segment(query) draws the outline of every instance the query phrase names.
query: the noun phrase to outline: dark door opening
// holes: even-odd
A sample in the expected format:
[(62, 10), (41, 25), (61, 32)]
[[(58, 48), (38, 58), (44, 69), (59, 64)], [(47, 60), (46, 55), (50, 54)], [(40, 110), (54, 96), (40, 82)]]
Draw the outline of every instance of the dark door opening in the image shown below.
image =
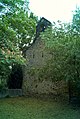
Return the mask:
[(23, 75), (22, 66), (18, 64), (16, 66), (15, 64), (12, 68), (12, 71), (9, 77), (7, 84), (9, 89), (22, 89)]

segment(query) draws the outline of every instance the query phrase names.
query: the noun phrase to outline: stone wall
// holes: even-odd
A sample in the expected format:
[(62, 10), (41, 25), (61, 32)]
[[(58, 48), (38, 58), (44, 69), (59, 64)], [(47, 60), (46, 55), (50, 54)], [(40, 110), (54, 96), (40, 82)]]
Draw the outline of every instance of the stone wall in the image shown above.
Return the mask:
[[(67, 92), (67, 83), (64, 81), (52, 82), (52, 80), (51, 79), (45, 80), (47, 79), (42, 79), (40, 82), (38, 74), (36, 71), (34, 74), (30, 74), (33, 73), (31, 71), (31, 69), (37, 69), (37, 68), (39, 69), (45, 66), (48, 60), (49, 60), (53, 57), (52, 56), (49, 51), (45, 50), (45, 46), (43, 41), (41, 39), (37, 39), (33, 45), (29, 48), (28, 49), (26, 53), (26, 54), (28, 61), (24, 69), (23, 85), (23, 89), (24, 95), (31, 94), (52, 94), (57, 95), (61, 94), (62, 95)], [(29, 72), (30, 70), (30, 73)]]
[(32, 78), (32, 80), (25, 80), (24, 85), (25, 83), (24, 88), (26, 96), (28, 94), (40, 94), (38, 95), (42, 94), (46, 94), (47, 95), (52, 94), (58, 96), (58, 95), (62, 95), (62, 96), (67, 94), (68, 90), (67, 89), (67, 83), (64, 81), (53, 82), (49, 80), (48, 81), (44, 80), (41, 82)]
[[(48, 52), (50, 51), (46, 51), (44, 43), (41, 39), (37, 39), (31, 46), (31, 48), (30, 46), (26, 52), (26, 57), (28, 60), (26, 67), (27, 68), (32, 67), (42, 67), (46, 64), (46, 60), (47, 62), (50, 58), (51, 60), (52, 55)], [(28, 66), (29, 67), (27, 67), (27, 66)]]

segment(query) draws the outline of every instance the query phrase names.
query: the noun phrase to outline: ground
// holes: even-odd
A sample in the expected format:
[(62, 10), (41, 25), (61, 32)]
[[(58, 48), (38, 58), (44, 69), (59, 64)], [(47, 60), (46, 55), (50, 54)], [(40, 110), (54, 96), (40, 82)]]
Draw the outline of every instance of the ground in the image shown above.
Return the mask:
[(10, 98), (0, 99), (0, 119), (80, 119), (80, 108), (78, 107), (74, 107), (70, 105), (68, 105), (68, 103), (63, 104), (62, 102), (53, 101), (53, 99), (43, 99), (45, 100), (41, 99), (31, 98), (17, 97), (19, 98)]

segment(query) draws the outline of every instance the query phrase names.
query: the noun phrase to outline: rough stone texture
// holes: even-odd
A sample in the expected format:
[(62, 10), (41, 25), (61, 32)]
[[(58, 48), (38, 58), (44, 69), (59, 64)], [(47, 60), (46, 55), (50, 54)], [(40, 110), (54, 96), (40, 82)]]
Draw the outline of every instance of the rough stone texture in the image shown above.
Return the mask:
[(46, 61), (50, 59), (52, 57), (50, 53), (49, 55), (48, 50), (47, 53), (44, 46), (44, 42), (42, 40), (38, 39), (37, 39), (33, 45), (29, 48), (28, 49), (26, 53), (26, 56), (28, 60), (27, 66), (30, 67), (43, 67), (41, 66), (45, 65)]
[(65, 81), (53, 82), (49, 79), (50, 80), (47, 80), (45, 79), (41, 81), (38, 80), (37, 73), (33, 74), (35, 75), (31, 75), (27, 72), (32, 68), (40, 68), (46, 65), (46, 61), (50, 60), (52, 56), (48, 51), (46, 51), (44, 46), (45, 46), (43, 41), (41, 39), (37, 39), (34, 44), (30, 47), (28, 49), (26, 53), (26, 58), (27, 56), (28, 61), (25, 68), (24, 67), (24, 72), (23, 85), (23, 89), (24, 95), (31, 94), (52, 94), (57, 95), (61, 94), (62, 95), (67, 92), (67, 83)]

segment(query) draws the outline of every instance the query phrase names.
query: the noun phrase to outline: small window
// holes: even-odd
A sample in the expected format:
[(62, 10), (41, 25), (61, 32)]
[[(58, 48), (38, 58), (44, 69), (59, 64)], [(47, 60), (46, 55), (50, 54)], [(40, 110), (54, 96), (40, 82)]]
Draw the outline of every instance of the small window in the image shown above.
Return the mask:
[(43, 56), (43, 51), (42, 53), (42, 58)]

